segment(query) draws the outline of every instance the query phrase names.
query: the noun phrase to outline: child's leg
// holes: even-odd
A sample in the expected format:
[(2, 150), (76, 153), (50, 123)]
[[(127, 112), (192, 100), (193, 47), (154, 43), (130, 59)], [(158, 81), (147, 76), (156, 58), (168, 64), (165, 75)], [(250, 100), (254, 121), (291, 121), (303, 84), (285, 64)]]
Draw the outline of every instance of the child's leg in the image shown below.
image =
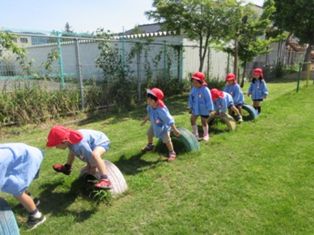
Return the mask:
[[(95, 165), (99, 172), (100, 176), (100, 178), (99, 182), (95, 184), (95, 187), (105, 189), (109, 189), (113, 186), (112, 185), (108, 177), (108, 172), (105, 164), (102, 158), (101, 157), (106, 151), (106, 149), (104, 147), (98, 146), (93, 150), (92, 158), (95, 164)], [(95, 166), (94, 165), (90, 163), (91, 167)]]
[[(107, 170), (104, 162), (102, 158), (100, 157), (106, 152), (105, 148), (98, 146), (93, 150), (93, 160), (95, 161), (95, 165), (98, 170), (101, 176), (102, 175), (107, 175)], [(93, 164), (90, 164), (90, 169), (94, 167)]]
[(37, 208), (33, 200), (27, 193), (24, 192), (20, 195), (15, 197), (24, 207), (27, 211), (28, 211), (29, 215), (27, 222), (29, 229), (33, 229), (44, 222), (45, 222), (46, 218)]
[(242, 120), (243, 122), (242, 117), (238, 109), (233, 105), (231, 107), (230, 105), (230, 109), (235, 113), (235, 118), (237, 122), (242, 122)]
[(23, 205), (26, 210), (30, 213), (36, 210), (37, 208), (31, 196), (30, 197), (27, 193), (23, 192), (21, 195), (17, 196), (14, 197)]
[(203, 130), (203, 138), (206, 142), (207, 140), (208, 142), (209, 138), (208, 128), (209, 130), (208, 125), (208, 121), (209, 117), (201, 117), (201, 119)]
[(164, 144), (165, 143), (169, 152), (168, 157), (168, 161), (172, 161), (176, 159), (176, 154), (174, 150), (173, 144), (170, 136), (170, 132), (168, 132), (163, 136), (162, 140)]
[(236, 105), (236, 107), (238, 110), (240, 115), (242, 116), (242, 105)]
[(261, 112), (260, 101), (253, 101), (253, 106), (257, 111), (259, 114)]
[(191, 115), (190, 122), (191, 120), (192, 132), (197, 138), (199, 137), (198, 128), (196, 124), (197, 116)]
[(143, 148), (142, 149), (143, 152), (152, 151), (154, 149), (153, 140), (154, 135), (153, 130), (153, 128), (151, 124), (147, 131), (147, 143), (148, 141), (147, 145)]

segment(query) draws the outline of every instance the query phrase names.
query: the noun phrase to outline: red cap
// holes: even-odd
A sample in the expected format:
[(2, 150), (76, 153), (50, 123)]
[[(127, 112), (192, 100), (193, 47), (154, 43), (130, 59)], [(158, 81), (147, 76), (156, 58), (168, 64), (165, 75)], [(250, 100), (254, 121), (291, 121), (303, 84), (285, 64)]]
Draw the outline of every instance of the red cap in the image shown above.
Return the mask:
[(253, 76), (259, 76), (263, 77), (263, 70), (260, 68), (255, 68), (253, 71)]
[(236, 77), (234, 73), (231, 73), (227, 74), (225, 81), (234, 81), (232, 80), (236, 81)]
[(209, 91), (211, 91), (211, 95), (213, 100), (217, 100), (219, 98), (223, 98), (224, 96), (223, 91), (221, 91), (217, 89), (214, 88)]
[(67, 141), (68, 142), (71, 144), (75, 144), (79, 142), (83, 139), (83, 135), (79, 132), (75, 130), (70, 129), (63, 126), (56, 126), (52, 127), (48, 135), (48, 138), (46, 146), (49, 147), (54, 147)]
[(158, 88), (153, 88), (151, 89), (147, 89), (147, 94), (150, 94), (157, 98), (157, 101), (160, 107), (164, 107), (165, 105), (163, 101), (162, 101), (164, 97), (164, 94), (162, 90)]
[(205, 74), (201, 72), (196, 72), (192, 75), (192, 79), (196, 80), (200, 82), (201, 82), (202, 85), (207, 85), (207, 83), (205, 81)]

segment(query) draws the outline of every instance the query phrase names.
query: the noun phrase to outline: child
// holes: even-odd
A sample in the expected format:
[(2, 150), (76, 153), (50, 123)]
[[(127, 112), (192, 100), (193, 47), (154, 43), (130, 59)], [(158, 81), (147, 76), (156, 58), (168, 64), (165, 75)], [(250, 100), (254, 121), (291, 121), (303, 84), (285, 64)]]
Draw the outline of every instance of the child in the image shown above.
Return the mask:
[(39, 225), (45, 222), (46, 218), (38, 209), (33, 200), (32, 197), (27, 194), (26, 190), (34, 179), (38, 177), (39, 171), (40, 166), (43, 158), (42, 152), (37, 148), (21, 143), (10, 143), (6, 144), (0, 144), (0, 191), (5, 192), (11, 194), (22, 204), (29, 214), (27, 224), (30, 230), (35, 229)]
[(172, 161), (176, 159), (176, 154), (174, 150), (170, 135), (171, 129), (175, 135), (179, 136), (180, 134), (175, 125), (173, 117), (170, 114), (168, 109), (163, 101), (164, 96), (163, 91), (157, 88), (147, 89), (147, 105), (148, 103), (147, 109), (148, 115), (144, 119), (141, 125), (144, 125), (150, 119), (151, 124), (147, 132), (148, 143), (142, 150), (143, 152), (150, 151), (154, 150), (153, 139), (154, 136), (161, 139), (165, 143), (167, 147), (169, 152), (168, 157), (168, 161)]
[[(212, 90), (211, 88), (211, 93), (214, 105), (216, 115), (220, 115), (228, 112), (228, 108), (229, 109), (235, 113), (236, 117), (238, 117), (240, 116), (239, 112), (235, 106), (234, 105), (233, 99), (231, 95), (228, 93), (221, 91), (217, 89), (213, 88)], [(239, 118), (238, 121), (239, 123)]]
[(266, 99), (268, 92), (267, 86), (263, 76), (263, 70), (260, 68), (255, 68), (253, 71), (253, 78), (250, 85), (248, 92), (248, 96), (252, 95), (251, 96), (252, 101), (253, 99), (253, 107), (258, 111), (256, 112), (261, 113), (261, 108), (260, 103), (264, 100), (262, 99)]
[(81, 129), (82, 130), (75, 130), (61, 126), (53, 126), (48, 136), (47, 147), (55, 147), (60, 149), (64, 149), (68, 148), (69, 150), (68, 158), (66, 164), (54, 164), (53, 168), (56, 172), (60, 172), (67, 175), (71, 173), (72, 164), (75, 159), (75, 156), (81, 160), (87, 163), (87, 167), (89, 174), (94, 175), (98, 169), (100, 174), (100, 178), (95, 185), (96, 188), (105, 189), (111, 189), (112, 185), (107, 175), (107, 170), (104, 162), (101, 157), (105, 152), (109, 150), (109, 146), (110, 142), (107, 136), (103, 133), (98, 131)]
[(191, 115), (191, 119), (192, 131), (198, 140), (199, 137), (198, 130), (196, 123), (198, 116), (201, 116), (201, 121), (203, 129), (204, 134), (203, 135), (203, 141), (209, 141), (208, 126), (208, 119), (211, 112), (213, 112), (214, 108), (211, 95), (209, 90), (205, 81), (205, 76), (202, 72), (197, 72), (192, 75), (191, 81), (193, 86), (190, 93), (188, 103), (189, 108)]
[(235, 106), (238, 110), (240, 115), (236, 117), (238, 122), (242, 122), (243, 121), (242, 116), (242, 107), (244, 103), (244, 100), (243, 93), (239, 85), (236, 81), (236, 77), (235, 74), (231, 73), (229, 73), (226, 77), (226, 85), (223, 91), (228, 93), (232, 96), (234, 103)]

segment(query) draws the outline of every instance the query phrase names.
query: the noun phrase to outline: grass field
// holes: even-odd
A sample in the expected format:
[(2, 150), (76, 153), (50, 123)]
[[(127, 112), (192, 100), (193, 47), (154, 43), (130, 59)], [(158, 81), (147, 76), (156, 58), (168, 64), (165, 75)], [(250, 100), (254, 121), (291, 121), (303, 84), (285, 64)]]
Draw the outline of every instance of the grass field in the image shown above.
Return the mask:
[[(140, 149), (146, 144), (145, 129), (140, 127), (140, 119), (145, 113), (144, 106), (128, 114), (101, 118), (71, 126), (75, 128), (88, 128), (104, 131), (112, 141), (111, 148), (106, 157), (120, 168), (125, 176), (129, 186), (129, 192), (121, 198), (113, 200), (111, 206), (97, 205), (80, 193), (76, 178), (83, 163), (77, 160), (71, 176), (58, 175), (52, 171), (51, 164), (66, 161), (66, 151), (51, 149), (46, 149), (40, 178), (32, 183), (30, 191), (41, 198), (40, 210), (47, 215), (47, 222), (30, 233), (26, 231), (24, 224), (26, 216), (21, 209), (15, 212), (23, 234), (142, 234), (314, 234), (314, 179), (313, 137), (314, 129), (313, 106), (314, 86), (302, 87), (299, 93), (295, 93), (295, 83), (269, 83), (270, 97), (263, 103), (262, 114), (256, 121), (243, 123), (235, 132), (212, 135), (210, 143), (201, 143), (201, 152), (180, 155), (176, 161), (168, 163), (156, 153), (151, 153), (141, 156)], [(47, 133), (51, 125), (34, 128), (27, 127), (5, 130), (7, 134), (3, 135), (1, 142), (24, 142), (44, 149)], [(186, 97), (175, 97), (166, 102), (176, 120), (177, 126), (189, 128), (189, 117), (186, 111)], [(13, 208), (18, 203), (11, 197), (7, 197)]]

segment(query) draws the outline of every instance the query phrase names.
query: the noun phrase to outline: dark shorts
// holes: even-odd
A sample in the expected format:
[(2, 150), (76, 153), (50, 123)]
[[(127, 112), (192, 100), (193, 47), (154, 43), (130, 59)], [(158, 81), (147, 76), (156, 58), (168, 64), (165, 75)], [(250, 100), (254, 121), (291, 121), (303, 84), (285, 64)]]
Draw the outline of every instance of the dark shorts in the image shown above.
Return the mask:
[(209, 115), (199, 115), (203, 118), (207, 118), (205, 119), (209, 118)]
[(255, 101), (260, 102), (264, 100), (262, 99), (253, 99), (253, 101)]

